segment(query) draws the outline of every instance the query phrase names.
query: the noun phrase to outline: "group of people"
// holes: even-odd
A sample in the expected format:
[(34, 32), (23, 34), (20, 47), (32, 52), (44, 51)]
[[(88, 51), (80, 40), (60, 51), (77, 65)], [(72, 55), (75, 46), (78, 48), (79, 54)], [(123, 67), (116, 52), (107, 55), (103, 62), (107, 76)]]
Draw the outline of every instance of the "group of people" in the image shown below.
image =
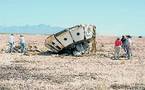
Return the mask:
[[(14, 52), (15, 44), (15, 39), (14, 34), (11, 34), (9, 37), (8, 41), (9, 47), (8, 52), (10, 53)], [(23, 35), (20, 35), (19, 42), (20, 49), (21, 51), (19, 52), (24, 53), (26, 50), (26, 44), (25, 39)]]
[(120, 57), (121, 47), (123, 49), (125, 57), (128, 59), (130, 59), (132, 55), (132, 43), (131, 36), (122, 36), (121, 40), (120, 38), (117, 38), (116, 42), (115, 40), (115, 46), (114, 44), (115, 48), (114, 46), (115, 50), (115, 55), (114, 56), (115, 60), (118, 60)]
[[(132, 44), (131, 37), (129, 36), (122, 36), (121, 40), (120, 38), (118, 38), (116, 39), (114, 45), (115, 51), (114, 55), (114, 59), (117, 60), (121, 57), (120, 56), (121, 49), (123, 49), (125, 57), (128, 59), (130, 59), (132, 55), (132, 48), (131, 50)], [(14, 34), (11, 34), (9, 37), (8, 44), (9, 42), (9, 48), (8, 52), (10, 53), (14, 52), (15, 44), (15, 39)], [(26, 43), (25, 39), (23, 35), (20, 35), (19, 41), (20, 51), (21, 53), (25, 53), (26, 51)]]

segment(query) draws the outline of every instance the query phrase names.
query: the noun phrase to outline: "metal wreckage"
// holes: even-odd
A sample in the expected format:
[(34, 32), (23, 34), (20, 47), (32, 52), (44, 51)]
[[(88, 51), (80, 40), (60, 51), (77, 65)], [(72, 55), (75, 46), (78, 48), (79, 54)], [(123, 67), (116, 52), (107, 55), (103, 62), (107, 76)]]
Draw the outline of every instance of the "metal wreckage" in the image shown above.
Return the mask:
[(93, 25), (79, 25), (69, 28), (66, 29), (62, 31), (55, 34), (51, 35), (50, 36), (46, 38), (45, 43), (45, 45), (49, 50), (50, 51), (54, 53), (60, 54), (64, 54), (78, 56), (82, 56), (80, 55), (95, 53), (96, 51), (96, 27)]

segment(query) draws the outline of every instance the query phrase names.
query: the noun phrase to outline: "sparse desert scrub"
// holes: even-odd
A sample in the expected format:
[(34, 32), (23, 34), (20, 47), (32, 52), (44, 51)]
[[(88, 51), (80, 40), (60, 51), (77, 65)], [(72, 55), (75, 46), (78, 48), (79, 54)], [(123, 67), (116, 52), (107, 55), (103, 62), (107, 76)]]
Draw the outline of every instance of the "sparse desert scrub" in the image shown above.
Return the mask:
[[(145, 59), (144, 55), (145, 51), (145, 40), (144, 38), (140, 39), (136, 38), (133, 38), (133, 41), (135, 41), (133, 45), (133, 56), (131, 60), (127, 60), (123, 58), (120, 60), (112, 60), (111, 58), (113, 55), (114, 51), (113, 47), (113, 43), (116, 38), (117, 37), (102, 37), (102, 36), (97, 38), (97, 51), (96, 55), (87, 55), (80, 57), (67, 56), (53, 55), (36, 55), (26, 56), (19, 53), (10, 54), (6, 53), (0, 53), (0, 90), (126, 90), (144, 90), (145, 86), (145, 70)], [(37, 45), (40, 50), (46, 50), (44, 44), (44, 40), (46, 36), (37, 35), (32, 36), (26, 35), (26, 39), (30, 45), (31, 44)], [(3, 40), (0, 42), (5, 46), (7, 42), (7, 35), (2, 35)], [(0, 48), (1, 49), (3, 49), (3, 47)]]

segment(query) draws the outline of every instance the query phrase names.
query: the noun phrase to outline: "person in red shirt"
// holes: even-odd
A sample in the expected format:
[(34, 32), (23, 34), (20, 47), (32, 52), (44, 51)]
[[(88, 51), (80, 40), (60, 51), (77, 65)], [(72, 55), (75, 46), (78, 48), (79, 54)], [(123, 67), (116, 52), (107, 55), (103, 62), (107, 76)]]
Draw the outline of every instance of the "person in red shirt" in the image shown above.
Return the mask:
[(115, 60), (119, 59), (121, 46), (122, 46), (122, 42), (119, 37), (118, 39), (117, 37), (117, 41), (116, 39), (114, 47), (115, 48), (115, 52), (114, 55), (115, 53), (114, 57), (115, 55)]

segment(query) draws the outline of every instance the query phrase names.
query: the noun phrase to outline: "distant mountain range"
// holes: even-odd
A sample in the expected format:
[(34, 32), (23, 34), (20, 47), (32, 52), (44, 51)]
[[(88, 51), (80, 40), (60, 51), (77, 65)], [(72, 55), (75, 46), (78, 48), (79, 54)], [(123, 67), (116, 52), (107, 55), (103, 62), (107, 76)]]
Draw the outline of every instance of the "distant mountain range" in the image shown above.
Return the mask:
[(53, 27), (48, 25), (42, 24), (38, 25), (32, 25), (18, 26), (7, 26), (9, 27), (0, 26), (0, 33), (21, 33), (36, 34), (51, 34), (55, 33), (64, 29), (65, 28), (59, 27)]

